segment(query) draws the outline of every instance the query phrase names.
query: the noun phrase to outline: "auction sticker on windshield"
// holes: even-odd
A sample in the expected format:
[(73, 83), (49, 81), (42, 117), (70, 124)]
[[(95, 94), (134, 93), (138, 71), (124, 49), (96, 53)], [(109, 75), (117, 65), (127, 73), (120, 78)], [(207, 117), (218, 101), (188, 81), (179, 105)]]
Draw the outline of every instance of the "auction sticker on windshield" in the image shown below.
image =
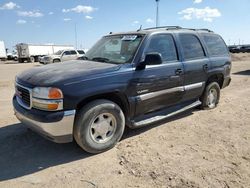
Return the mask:
[(123, 36), (124, 37), (120, 40), (127, 40), (132, 41), (136, 39), (137, 37), (137, 35), (127, 35)]

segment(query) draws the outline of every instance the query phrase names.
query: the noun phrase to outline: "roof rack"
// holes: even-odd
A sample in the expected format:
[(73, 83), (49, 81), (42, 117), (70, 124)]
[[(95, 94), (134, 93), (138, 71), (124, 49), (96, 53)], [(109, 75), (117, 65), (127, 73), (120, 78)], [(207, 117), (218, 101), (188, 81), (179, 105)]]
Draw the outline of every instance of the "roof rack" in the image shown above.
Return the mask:
[(172, 30), (179, 29), (183, 29), (197, 31), (201, 31), (214, 32), (208, 29), (203, 28), (201, 29), (187, 28), (183, 28), (179, 26), (162, 26), (160, 27), (155, 27), (143, 29), (143, 30), (147, 30), (160, 29)]
[(214, 31), (207, 29), (204, 28), (200, 29), (196, 29), (202, 31), (212, 32)]
[(162, 27), (158, 27), (146, 28), (142, 30), (147, 30), (160, 29), (168, 29), (166, 30), (173, 29), (182, 29), (182, 27), (178, 26), (160, 26)]

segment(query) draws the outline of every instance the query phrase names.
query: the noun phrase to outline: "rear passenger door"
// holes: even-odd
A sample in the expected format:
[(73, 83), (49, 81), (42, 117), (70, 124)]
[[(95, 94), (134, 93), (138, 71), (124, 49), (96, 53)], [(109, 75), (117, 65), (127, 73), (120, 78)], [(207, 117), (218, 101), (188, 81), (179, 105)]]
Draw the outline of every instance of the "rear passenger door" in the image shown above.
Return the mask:
[(178, 36), (180, 42), (180, 46), (182, 53), (182, 59), (184, 67), (184, 87), (185, 93), (184, 91), (183, 101), (187, 101), (190, 100), (195, 99), (201, 96), (203, 92), (207, 78), (207, 74), (210, 64), (204, 48), (202, 45), (201, 41), (197, 35), (189, 33), (188, 34), (180, 33)]
[(71, 55), (70, 60), (76, 60), (78, 56), (77, 57), (77, 52), (74, 50), (72, 50), (70, 51)]

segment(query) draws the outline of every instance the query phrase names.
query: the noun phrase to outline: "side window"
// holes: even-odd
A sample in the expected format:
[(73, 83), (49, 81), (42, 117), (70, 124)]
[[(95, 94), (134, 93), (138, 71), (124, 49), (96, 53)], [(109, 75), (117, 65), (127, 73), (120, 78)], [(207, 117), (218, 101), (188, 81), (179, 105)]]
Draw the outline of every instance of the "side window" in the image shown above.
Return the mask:
[(80, 54), (84, 54), (86, 53), (82, 50), (78, 50), (76, 51)]
[(196, 59), (203, 58), (205, 55), (203, 48), (199, 40), (195, 35), (189, 34), (181, 34), (180, 37), (180, 41), (183, 49), (184, 57), (186, 60), (191, 59)]
[(159, 34), (161, 35), (156, 35), (151, 38), (149, 45), (146, 50), (146, 53), (157, 52), (161, 54), (162, 56), (162, 60), (165, 61), (177, 61), (178, 59), (176, 48), (174, 40), (172, 36), (168, 34)]
[(216, 35), (203, 35), (203, 38), (207, 46), (209, 55), (214, 56), (227, 55), (228, 53), (228, 49), (223, 40), (220, 36)]
[(71, 52), (70, 50), (71, 55), (76, 55), (77, 54), (76, 51), (72, 50)]
[(72, 54), (68, 51), (66, 51), (62, 54), (65, 55), (70, 55)]

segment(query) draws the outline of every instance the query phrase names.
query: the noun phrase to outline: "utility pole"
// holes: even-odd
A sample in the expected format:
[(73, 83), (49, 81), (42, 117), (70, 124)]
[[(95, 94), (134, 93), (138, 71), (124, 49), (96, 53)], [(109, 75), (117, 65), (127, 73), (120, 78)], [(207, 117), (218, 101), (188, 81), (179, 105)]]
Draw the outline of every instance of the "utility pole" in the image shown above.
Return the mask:
[(75, 22), (75, 47), (77, 50), (77, 27)]
[(159, 25), (159, 1), (161, 0), (156, 0), (156, 27), (160, 26)]

